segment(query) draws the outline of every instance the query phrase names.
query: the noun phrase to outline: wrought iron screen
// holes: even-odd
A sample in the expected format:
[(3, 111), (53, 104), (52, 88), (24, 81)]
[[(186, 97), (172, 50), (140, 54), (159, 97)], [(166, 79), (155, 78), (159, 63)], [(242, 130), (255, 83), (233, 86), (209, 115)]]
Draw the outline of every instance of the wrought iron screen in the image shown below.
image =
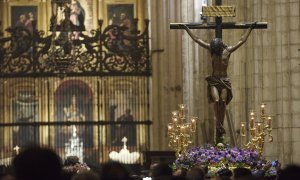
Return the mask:
[[(65, 36), (69, 36), (68, 32), (52, 33), (47, 36), (45, 32), (36, 30), (34, 21), (32, 33), (22, 26), (6, 29), (7, 36), (0, 32), (0, 163), (9, 163), (16, 152), (13, 148), (17, 146), (24, 148), (33, 143), (48, 146), (56, 150), (63, 159), (67, 156), (72, 154), (72, 148), (77, 148), (77, 154), (83, 161), (91, 163), (101, 163), (109, 160), (109, 153), (113, 151), (119, 152), (124, 146), (122, 139), (127, 138), (127, 149), (131, 151), (143, 152), (149, 149), (149, 129), (151, 124), (149, 111), (150, 97), (150, 78), (151, 72), (149, 50), (149, 44), (148, 21), (146, 19), (146, 28), (142, 33), (135, 28), (130, 30), (118, 25), (110, 25), (102, 30), (102, 20), (99, 20), (99, 28), (92, 31), (90, 37), (80, 32), (77, 39), (66, 40)], [(135, 162), (143, 163), (143, 155)], [(135, 26), (137, 28), (137, 20), (134, 20)]]

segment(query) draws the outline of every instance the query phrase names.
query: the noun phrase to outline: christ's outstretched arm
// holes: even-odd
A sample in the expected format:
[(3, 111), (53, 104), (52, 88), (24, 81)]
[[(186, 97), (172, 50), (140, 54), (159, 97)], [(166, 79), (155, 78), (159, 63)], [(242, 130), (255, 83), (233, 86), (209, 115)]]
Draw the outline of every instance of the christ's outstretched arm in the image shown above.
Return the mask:
[(253, 23), (243, 36), (241, 38), (237, 44), (233, 46), (230, 46), (226, 49), (231, 53), (238, 49), (239, 47), (245, 43), (251, 32), (253, 28), (256, 23), (257, 22)]
[(182, 26), (188, 33), (193, 40), (201, 46), (207, 49), (210, 49), (210, 44), (206, 42), (195, 36), (187, 26), (183, 24), (180, 24), (180, 26)]

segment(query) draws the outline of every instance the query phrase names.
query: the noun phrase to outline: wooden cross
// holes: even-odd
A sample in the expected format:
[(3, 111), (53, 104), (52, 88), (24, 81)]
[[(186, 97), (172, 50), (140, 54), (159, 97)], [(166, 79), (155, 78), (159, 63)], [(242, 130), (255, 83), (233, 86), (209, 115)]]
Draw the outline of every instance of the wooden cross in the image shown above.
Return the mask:
[(16, 151), (16, 155), (18, 155), (20, 150), (20, 147), (18, 145), (14, 147), (13, 150)]
[(235, 16), (235, 8), (231, 6), (222, 6), (222, 0), (216, 0), (216, 6), (208, 6), (204, 8), (203, 7), (203, 12), (204, 16), (207, 15), (205, 16), (215, 17), (215, 22), (209, 23), (170, 23), (170, 29), (183, 29), (183, 27), (179, 25), (182, 24), (186, 25), (189, 29), (215, 29), (215, 34), (216, 38), (222, 38), (222, 29), (247, 29), (251, 26), (251, 24), (254, 30), (255, 29), (266, 29), (267, 27), (267, 22), (258, 22), (254, 25), (252, 25), (254, 23), (234, 23), (230, 22), (224, 23), (222, 21), (222, 17), (226, 17), (231, 16), (231, 17)]

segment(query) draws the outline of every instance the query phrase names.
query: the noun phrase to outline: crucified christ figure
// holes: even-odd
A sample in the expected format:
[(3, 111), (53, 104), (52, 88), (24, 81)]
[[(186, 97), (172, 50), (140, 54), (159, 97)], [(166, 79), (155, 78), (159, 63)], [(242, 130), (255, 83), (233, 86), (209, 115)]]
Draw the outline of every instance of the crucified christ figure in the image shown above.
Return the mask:
[(220, 138), (222, 138), (225, 133), (225, 130), (223, 126), (226, 108), (226, 105), (228, 105), (232, 98), (232, 92), (230, 80), (227, 75), (228, 64), (231, 53), (238, 49), (241, 45), (245, 43), (251, 32), (253, 28), (256, 23), (253, 23), (243, 36), (241, 38), (238, 43), (232, 46), (228, 46), (222, 42), (221, 38), (215, 38), (209, 43), (206, 42), (195, 36), (187, 26), (183, 24), (179, 25), (185, 29), (193, 40), (201, 46), (210, 51), (212, 62), (212, 67), (213, 71), (211, 75), (205, 78), (208, 84), (208, 97), (210, 101), (214, 103), (214, 111), (217, 122), (216, 123), (216, 134), (217, 142), (220, 142)]

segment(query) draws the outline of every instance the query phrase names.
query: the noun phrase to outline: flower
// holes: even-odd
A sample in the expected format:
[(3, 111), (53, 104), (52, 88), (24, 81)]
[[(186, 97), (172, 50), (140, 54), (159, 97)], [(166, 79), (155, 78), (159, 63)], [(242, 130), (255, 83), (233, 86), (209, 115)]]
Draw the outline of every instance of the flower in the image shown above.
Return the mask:
[(190, 149), (185, 153), (180, 156), (175, 162), (176, 169), (183, 168), (189, 169), (195, 166), (208, 166), (209, 170), (211, 174), (215, 174), (219, 170), (223, 168), (233, 169), (239, 167), (243, 167), (251, 169), (258, 169), (263, 166), (266, 162), (266, 160), (262, 158), (258, 152), (253, 150), (243, 149), (239, 149), (235, 147), (232, 148), (227, 145), (219, 144), (216, 146), (212, 146), (208, 145), (205, 147), (195, 147)]

